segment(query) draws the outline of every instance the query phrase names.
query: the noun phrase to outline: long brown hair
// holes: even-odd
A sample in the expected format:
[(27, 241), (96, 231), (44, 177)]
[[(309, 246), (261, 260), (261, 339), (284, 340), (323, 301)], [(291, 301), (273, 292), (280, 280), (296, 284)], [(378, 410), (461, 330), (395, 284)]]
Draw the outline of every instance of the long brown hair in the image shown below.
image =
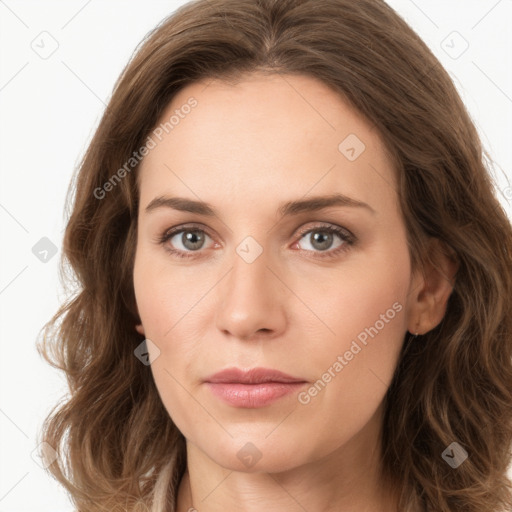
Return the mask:
[[(51, 410), (41, 430), (41, 438), (56, 450), (59, 458), (47, 469), (64, 485), (80, 512), (127, 510), (174, 510), (177, 487), (186, 466), (185, 440), (165, 410), (148, 367), (134, 357), (134, 351), (144, 338), (133, 329), (138, 322), (132, 277), (136, 238), (138, 204), (137, 161), (126, 166), (135, 151), (143, 146), (175, 92), (201, 78), (237, 79), (254, 70), (309, 75), (332, 87), (374, 125), (394, 160), (399, 184), (398, 192), (414, 268), (428, 261), (425, 238), (436, 237), (459, 261), (455, 285), (442, 323), (415, 341), (406, 337), (394, 379), (388, 391), (382, 435), (384, 472), (398, 484), (401, 510), (492, 512), (512, 509), (511, 484), (507, 477), (512, 439), (512, 227), (498, 199), (489, 170), (491, 159), (482, 146), (477, 131), (447, 72), (412, 29), (383, 0), (197, 0), (178, 9), (149, 34), (118, 79), (110, 101), (67, 194), (72, 207), (63, 242), (62, 277), (77, 286), (72, 295), (47, 324), (38, 348), (49, 363), (65, 372), (71, 394)], [(455, 441), (469, 456), (456, 470), (442, 458), (443, 451)]]

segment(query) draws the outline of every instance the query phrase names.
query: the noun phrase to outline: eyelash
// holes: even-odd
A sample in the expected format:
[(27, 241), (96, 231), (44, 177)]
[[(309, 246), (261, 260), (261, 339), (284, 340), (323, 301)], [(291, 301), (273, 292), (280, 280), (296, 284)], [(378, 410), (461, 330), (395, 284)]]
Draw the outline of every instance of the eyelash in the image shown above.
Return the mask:
[[(320, 255), (313, 257), (320, 258), (333, 258), (346, 251), (358, 241), (355, 236), (346, 229), (333, 225), (321, 225), (308, 228), (299, 233), (299, 241), (306, 235), (313, 232), (321, 232), (332, 233), (338, 235), (344, 243), (335, 249), (327, 251), (319, 251), (301, 250), (299, 251), (312, 252)], [(189, 231), (197, 231), (202, 232), (210, 236), (207, 231), (197, 226), (190, 225), (188, 226), (182, 226), (166, 231), (157, 239), (157, 243), (161, 244), (167, 252), (179, 258), (198, 258), (195, 254), (201, 251), (190, 251), (184, 252), (170, 247), (165, 243), (177, 234)]]

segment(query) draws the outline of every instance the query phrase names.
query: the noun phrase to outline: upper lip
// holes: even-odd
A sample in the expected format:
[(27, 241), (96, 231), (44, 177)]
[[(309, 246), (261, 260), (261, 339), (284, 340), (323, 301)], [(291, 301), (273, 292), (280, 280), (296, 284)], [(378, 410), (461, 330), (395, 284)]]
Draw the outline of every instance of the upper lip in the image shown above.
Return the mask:
[(205, 382), (216, 383), (231, 383), (254, 384), (273, 382), (289, 383), (306, 382), (304, 379), (294, 377), (277, 370), (259, 367), (246, 370), (233, 367), (221, 371), (210, 376), (205, 379)]

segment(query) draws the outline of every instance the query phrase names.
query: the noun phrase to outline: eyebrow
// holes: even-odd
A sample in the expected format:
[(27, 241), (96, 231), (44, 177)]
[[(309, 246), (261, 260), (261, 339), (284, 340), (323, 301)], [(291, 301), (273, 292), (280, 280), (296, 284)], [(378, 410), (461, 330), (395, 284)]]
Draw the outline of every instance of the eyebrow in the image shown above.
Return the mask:
[[(363, 208), (374, 214), (376, 213), (372, 207), (365, 203), (342, 194), (334, 194), (325, 196), (317, 196), (307, 199), (303, 199), (285, 202), (278, 208), (277, 213), (282, 217), (294, 215), (306, 212), (313, 212), (334, 206)], [(158, 208), (164, 207), (186, 212), (193, 213), (209, 217), (217, 216), (215, 210), (209, 203), (179, 197), (175, 197), (157, 196), (145, 207), (145, 212), (148, 213)]]

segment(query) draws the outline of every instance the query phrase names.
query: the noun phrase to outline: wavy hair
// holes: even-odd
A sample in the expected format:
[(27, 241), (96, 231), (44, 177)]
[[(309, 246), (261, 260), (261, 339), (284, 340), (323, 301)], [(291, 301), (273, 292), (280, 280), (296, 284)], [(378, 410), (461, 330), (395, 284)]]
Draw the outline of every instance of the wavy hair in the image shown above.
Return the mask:
[[(202, 78), (236, 80), (253, 71), (308, 75), (331, 87), (375, 127), (393, 160), (398, 178), (398, 192), (413, 268), (420, 268), (431, 259), (425, 240), (434, 236), (458, 261), (455, 283), (442, 323), (415, 341), (406, 335), (396, 372), (386, 396), (382, 436), (384, 473), (397, 483), (401, 510), (483, 512), (512, 510), (511, 482), (507, 477), (512, 441), (512, 226), (498, 199), (490, 158), (449, 75), (426, 45), (398, 14), (382, 0), (197, 0), (182, 6), (146, 36), (117, 80), (110, 100), (68, 190), (67, 205), (69, 215), (63, 241), (60, 279), (73, 285), (72, 293), (46, 325), (37, 347), (47, 362), (65, 373), (70, 392), (45, 418), (39, 438), (52, 446), (59, 456), (47, 469), (67, 490), (79, 512), (175, 510), (177, 488), (186, 466), (185, 441), (162, 404), (150, 371), (133, 354), (144, 338), (133, 328), (139, 321), (133, 287), (133, 266), (136, 243), (138, 203), (137, 164), (127, 170), (125, 165), (149, 135), (177, 91)], [(454, 441), (467, 451), (469, 457), (455, 470), (440, 455)]]

